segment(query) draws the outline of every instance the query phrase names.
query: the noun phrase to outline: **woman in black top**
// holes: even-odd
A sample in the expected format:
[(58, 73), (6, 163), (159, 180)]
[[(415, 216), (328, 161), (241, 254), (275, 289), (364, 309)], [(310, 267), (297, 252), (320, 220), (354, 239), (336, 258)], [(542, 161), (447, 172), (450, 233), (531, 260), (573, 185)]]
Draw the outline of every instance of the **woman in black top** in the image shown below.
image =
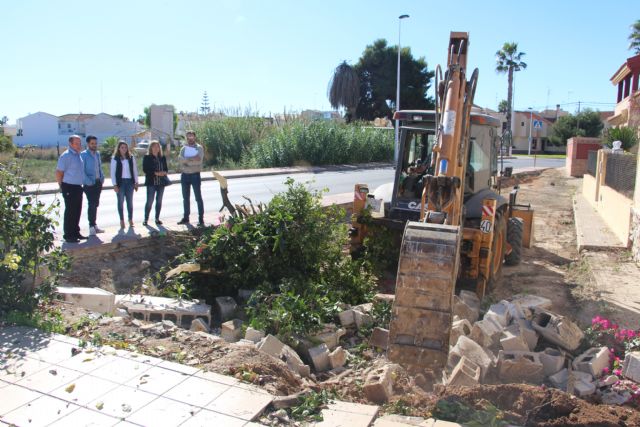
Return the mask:
[(145, 217), (143, 225), (147, 226), (150, 212), (155, 195), (155, 222), (158, 226), (162, 224), (159, 218), (162, 205), (162, 201), (165, 184), (166, 186), (167, 166), (166, 157), (162, 154), (162, 150), (158, 141), (154, 140), (150, 144), (148, 148), (148, 154), (143, 157), (143, 170), (146, 177), (145, 184), (147, 188), (147, 199), (145, 207)]

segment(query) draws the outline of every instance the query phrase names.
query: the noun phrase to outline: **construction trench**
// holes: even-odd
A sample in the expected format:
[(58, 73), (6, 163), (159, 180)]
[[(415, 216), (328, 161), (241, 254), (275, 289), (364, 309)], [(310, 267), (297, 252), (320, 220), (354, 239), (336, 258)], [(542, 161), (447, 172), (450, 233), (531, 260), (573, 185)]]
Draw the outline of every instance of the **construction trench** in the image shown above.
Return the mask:
[[(65, 285), (84, 288), (97, 287), (109, 292), (97, 293), (74, 289), (59, 303), (70, 335), (98, 345), (123, 348), (238, 378), (257, 385), (278, 396), (257, 421), (267, 425), (299, 425), (286, 411), (301, 403), (305, 395), (326, 390), (339, 400), (383, 406), (380, 412), (404, 417), (402, 422), (420, 425), (420, 417), (463, 421), (460, 412), (471, 412), (466, 421), (474, 425), (598, 426), (615, 425), (640, 425), (640, 415), (633, 391), (640, 380), (640, 353), (628, 353), (617, 375), (610, 371), (611, 361), (608, 346), (590, 346), (584, 332), (603, 305), (589, 292), (591, 280), (577, 251), (571, 199), (580, 180), (565, 177), (563, 170), (550, 169), (538, 174), (513, 179), (520, 185), (520, 196), (533, 205), (536, 215), (532, 248), (524, 248), (521, 265), (505, 268), (482, 302), (471, 292), (463, 291), (454, 297), (452, 330), (446, 368), (442, 373), (410, 372), (387, 359), (388, 329), (373, 327), (372, 303), (344, 308), (335, 321), (294, 349), (276, 337), (242, 324), (247, 320), (243, 310), (250, 291), (218, 296), (200, 304), (154, 297), (154, 277), (180, 250), (184, 235), (170, 235), (123, 243), (117, 248), (91, 248), (88, 253), (74, 252), (73, 266), (64, 278)], [(374, 300), (387, 305), (394, 299), (391, 280), (385, 280)], [(112, 314), (101, 317), (102, 310)]]

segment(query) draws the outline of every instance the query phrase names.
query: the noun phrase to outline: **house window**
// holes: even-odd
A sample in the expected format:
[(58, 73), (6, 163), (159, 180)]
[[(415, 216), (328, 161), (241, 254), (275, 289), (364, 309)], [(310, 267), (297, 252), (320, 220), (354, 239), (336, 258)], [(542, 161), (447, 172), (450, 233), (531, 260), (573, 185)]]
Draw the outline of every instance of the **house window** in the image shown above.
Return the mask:
[(67, 124), (67, 128), (70, 129), (71, 129), (71, 124), (69, 124), (71, 123)]
[(521, 123), (521, 127), (524, 127), (525, 126), (525, 122), (523, 120)]

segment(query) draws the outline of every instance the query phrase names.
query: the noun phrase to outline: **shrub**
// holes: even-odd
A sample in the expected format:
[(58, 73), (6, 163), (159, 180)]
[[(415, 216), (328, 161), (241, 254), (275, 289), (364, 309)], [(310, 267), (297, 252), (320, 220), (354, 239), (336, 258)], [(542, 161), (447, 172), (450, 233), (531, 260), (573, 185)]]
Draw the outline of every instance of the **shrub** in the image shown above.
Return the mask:
[(0, 230), (0, 290), (0, 316), (3, 317), (13, 311), (32, 313), (37, 306), (50, 298), (59, 278), (61, 271), (68, 266), (68, 258), (58, 249), (54, 249), (54, 223), (50, 216), (59, 203), (46, 206), (34, 196), (21, 197), (21, 193), (24, 189), (17, 167), (0, 165), (0, 222), (3, 226)]
[(11, 136), (5, 135), (1, 135), (0, 133), (0, 153), (9, 153), (14, 152), (16, 147), (13, 143)]
[(113, 136), (107, 138), (100, 144), (99, 149), (100, 155), (102, 162), (110, 162), (111, 158), (119, 140), (117, 137)]
[(628, 151), (635, 146), (638, 142), (638, 129), (634, 127), (621, 126), (616, 128), (610, 128), (604, 131), (603, 136), (603, 142), (607, 147), (612, 148), (614, 141), (618, 140), (622, 142), (622, 150)]

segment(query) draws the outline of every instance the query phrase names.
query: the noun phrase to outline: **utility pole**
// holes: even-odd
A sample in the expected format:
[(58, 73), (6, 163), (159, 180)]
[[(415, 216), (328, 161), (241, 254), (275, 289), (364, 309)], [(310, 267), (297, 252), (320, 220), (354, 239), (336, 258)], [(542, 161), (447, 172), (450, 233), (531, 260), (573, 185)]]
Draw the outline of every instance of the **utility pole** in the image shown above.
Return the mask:
[[(409, 18), (409, 15), (403, 14), (398, 17), (398, 44), (397, 67), (397, 80), (396, 103), (396, 112), (400, 110), (400, 70), (401, 48), (401, 23), (403, 19)], [(397, 162), (399, 153), (399, 120), (397, 119), (395, 123), (395, 133), (394, 156), (394, 162)]]
[(532, 137), (532, 107), (527, 108), (530, 112), (530, 124), (529, 128), (528, 147), (528, 153), (529, 157), (531, 155)]
[[(577, 120), (577, 127), (576, 132), (579, 133), (580, 127), (580, 115), (581, 103), (582, 102), (578, 101), (578, 105)], [(579, 136), (578, 134), (577, 136)]]

